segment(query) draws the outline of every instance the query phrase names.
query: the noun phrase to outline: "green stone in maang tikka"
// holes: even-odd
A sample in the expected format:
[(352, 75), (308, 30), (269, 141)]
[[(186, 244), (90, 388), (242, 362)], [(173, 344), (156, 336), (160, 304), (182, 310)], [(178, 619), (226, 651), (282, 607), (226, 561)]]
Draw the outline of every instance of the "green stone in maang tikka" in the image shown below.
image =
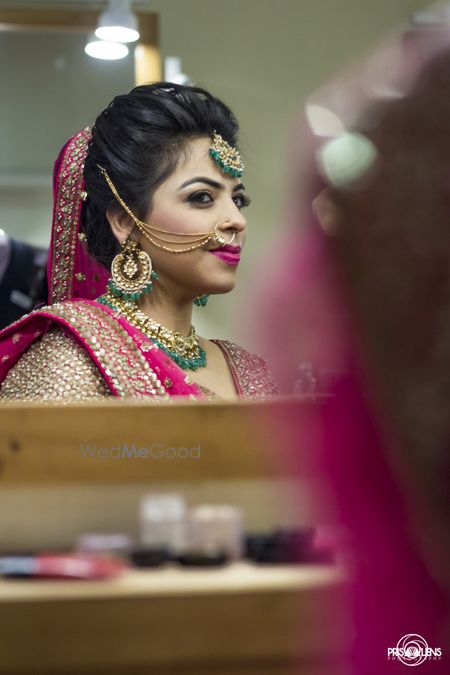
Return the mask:
[(209, 149), (209, 153), (211, 157), (222, 170), (225, 173), (234, 177), (239, 177), (243, 175), (244, 165), (240, 155), (236, 148), (232, 147), (215, 129), (212, 135), (212, 144)]

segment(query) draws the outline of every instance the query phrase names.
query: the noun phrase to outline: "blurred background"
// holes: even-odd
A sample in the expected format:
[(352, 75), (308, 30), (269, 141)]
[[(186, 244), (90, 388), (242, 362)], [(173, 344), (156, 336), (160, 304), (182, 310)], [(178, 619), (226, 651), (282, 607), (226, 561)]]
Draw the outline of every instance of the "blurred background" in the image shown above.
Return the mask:
[[(338, 3), (331, 0), (185, 0), (147, 0), (132, 3), (132, 10), (156, 14), (158, 46), (162, 74), (169, 77), (174, 73), (210, 90), (228, 104), (236, 114), (241, 126), (241, 146), (246, 162), (246, 187), (254, 202), (248, 212), (249, 238), (236, 289), (226, 296), (215, 297), (206, 310), (197, 310), (196, 324), (206, 337), (230, 338), (250, 348), (258, 348), (243, 319), (245, 308), (253, 293), (252, 283), (276, 270), (276, 260), (272, 270), (262, 269), (262, 260), (282, 235), (282, 220), (289, 169), (287, 159), (293, 128), (302, 105), (310, 93), (339, 70), (370, 51), (382, 35), (406, 22), (427, 3), (420, 0), (342, 0)], [(2, 103), (0, 109), (0, 227), (13, 237), (40, 247), (48, 246), (51, 221), (51, 175), (53, 163), (64, 141), (81, 128), (91, 123), (114, 96), (130, 90), (135, 83), (134, 46), (130, 45), (129, 55), (121, 60), (104, 61), (89, 57), (83, 50), (88, 37), (85, 30), (46, 31), (17, 26), (13, 31), (3, 16), (0, 20), (0, 46)], [(35, 18), (40, 10), (105, 10), (107, 2), (56, 0), (42, 3), (38, 0), (8, 2), (0, 0), (0, 12), (33, 10)], [(167, 57), (178, 57), (178, 67), (169, 71)]]

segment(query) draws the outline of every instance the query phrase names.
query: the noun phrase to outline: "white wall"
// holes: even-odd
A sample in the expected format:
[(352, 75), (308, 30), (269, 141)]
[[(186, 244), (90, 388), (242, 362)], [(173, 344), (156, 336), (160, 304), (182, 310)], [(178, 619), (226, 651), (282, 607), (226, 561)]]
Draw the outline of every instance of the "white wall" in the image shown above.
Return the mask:
[(2, 93), (0, 111), (0, 227), (14, 236), (44, 246), (48, 245), (51, 216), (51, 177), (54, 161), (61, 147), (71, 135), (94, 120), (99, 111), (119, 92), (128, 90), (133, 85), (134, 69), (132, 56), (118, 63), (112, 69), (110, 64), (89, 58), (82, 50), (87, 39), (81, 34), (0, 32), (0, 89)]

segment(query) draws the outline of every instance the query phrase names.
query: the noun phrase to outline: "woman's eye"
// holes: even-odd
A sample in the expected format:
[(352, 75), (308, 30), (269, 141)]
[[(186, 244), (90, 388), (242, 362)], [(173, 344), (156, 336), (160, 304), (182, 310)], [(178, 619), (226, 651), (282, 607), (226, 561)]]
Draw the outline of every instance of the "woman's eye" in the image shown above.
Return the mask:
[(211, 195), (207, 192), (201, 191), (203, 192), (199, 192), (195, 193), (188, 198), (190, 202), (196, 203), (199, 204), (208, 204), (213, 202)]
[(237, 195), (233, 198), (238, 208), (241, 209), (248, 207), (251, 203), (251, 198), (248, 196), (244, 194), (239, 194), (241, 195)]
[[(192, 194), (188, 197), (188, 201), (197, 205), (208, 205), (214, 203), (214, 198), (209, 192), (201, 191)], [(240, 194), (233, 197), (233, 201), (239, 209), (243, 209), (250, 205), (251, 201), (250, 197), (244, 194)]]

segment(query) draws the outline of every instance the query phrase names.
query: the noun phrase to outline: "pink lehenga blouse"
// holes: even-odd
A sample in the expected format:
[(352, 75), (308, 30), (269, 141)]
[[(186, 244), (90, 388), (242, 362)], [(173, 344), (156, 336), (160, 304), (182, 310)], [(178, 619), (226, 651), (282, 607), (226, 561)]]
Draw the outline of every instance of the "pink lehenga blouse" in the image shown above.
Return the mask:
[[(0, 332), (0, 400), (80, 400), (113, 396), (165, 400), (175, 396), (203, 399), (221, 398), (218, 394), (198, 384), (152, 341), (121, 314), (95, 300), (104, 292), (109, 274), (88, 255), (85, 235), (80, 231), (80, 218), (84, 185), (82, 170), (91, 130), (87, 127), (67, 142), (55, 163), (52, 237), (49, 255), (49, 305), (32, 312)], [(216, 339), (212, 340), (223, 352), (239, 397), (264, 398), (276, 395), (277, 388), (263, 358), (229, 341)]]
[[(1, 364), (0, 369), (0, 400), (80, 400), (110, 396), (166, 399), (172, 396), (187, 396), (191, 398), (222, 398), (214, 392), (198, 384), (147, 337), (123, 317), (95, 301), (78, 300), (59, 303), (33, 312), (0, 333)], [(272, 377), (263, 358), (229, 341), (216, 339), (212, 340), (222, 351), (232, 375), (238, 397), (263, 398), (275, 395), (277, 390)]]

